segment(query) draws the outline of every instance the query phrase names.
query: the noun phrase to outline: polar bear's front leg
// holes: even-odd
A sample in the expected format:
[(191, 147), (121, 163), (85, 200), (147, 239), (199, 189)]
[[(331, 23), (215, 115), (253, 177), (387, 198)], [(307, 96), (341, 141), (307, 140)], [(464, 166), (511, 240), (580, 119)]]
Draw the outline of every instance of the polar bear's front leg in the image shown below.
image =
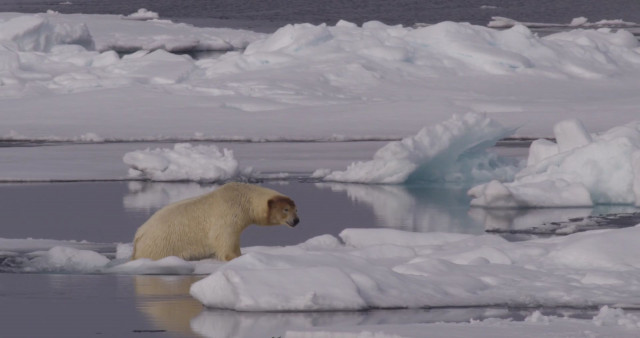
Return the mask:
[(241, 255), (240, 244), (240, 234), (224, 234), (217, 239), (217, 243), (215, 243), (215, 254), (218, 259), (224, 261), (229, 261)]

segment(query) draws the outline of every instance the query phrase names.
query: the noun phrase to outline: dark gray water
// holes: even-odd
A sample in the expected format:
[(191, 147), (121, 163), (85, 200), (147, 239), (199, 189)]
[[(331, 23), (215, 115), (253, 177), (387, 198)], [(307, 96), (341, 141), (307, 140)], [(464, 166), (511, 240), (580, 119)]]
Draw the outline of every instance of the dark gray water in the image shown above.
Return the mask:
[(205, 25), (244, 26), (248, 28), (272, 27), (276, 28), (288, 23), (310, 22), (315, 24), (324, 23), (333, 24), (341, 19), (360, 24), (367, 21), (376, 20), (389, 24), (401, 24), (410, 26), (416, 23), (434, 23), (447, 20), (486, 25), (492, 16), (503, 16), (526, 22), (541, 22), (568, 23), (573, 18), (583, 16), (595, 22), (604, 19), (622, 19), (626, 21), (640, 22), (640, 1), (634, 0), (587, 1), (581, 0), (543, 0), (535, 1), (513, 0), (459, 0), (455, 1), (439, 0), (354, 0), (252, 0), (248, 1), (226, 0), (114, 0), (107, 1), (97, 0), (70, 0), (71, 4), (63, 4), (66, 0), (1, 0), (0, 11), (33, 12), (42, 12), (50, 9), (65, 13), (110, 14), (130, 14), (142, 7), (159, 13), (162, 17)]
[[(154, 212), (166, 204), (210, 191), (216, 186), (193, 183), (109, 182), (65, 182), (59, 183), (14, 183), (0, 184), (0, 210), (2, 227), (0, 238), (28, 238), (70, 240), (83, 240), (100, 243), (131, 242), (136, 229)], [(323, 234), (338, 235), (344, 228), (359, 227), (389, 227), (414, 231), (439, 231), (469, 233), (481, 233), (485, 230), (480, 222), (475, 222), (468, 214), (468, 199), (463, 188), (374, 186), (319, 183), (303, 183), (296, 181), (263, 184), (292, 197), (298, 205), (301, 224), (295, 228), (250, 226), (242, 235), (242, 246), (269, 245), (293, 245)]]

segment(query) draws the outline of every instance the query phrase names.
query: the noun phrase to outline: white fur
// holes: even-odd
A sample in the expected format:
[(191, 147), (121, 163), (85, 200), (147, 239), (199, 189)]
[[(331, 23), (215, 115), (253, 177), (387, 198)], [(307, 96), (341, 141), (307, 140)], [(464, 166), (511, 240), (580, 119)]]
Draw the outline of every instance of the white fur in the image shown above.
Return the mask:
[(144, 258), (158, 259), (169, 256), (176, 256), (188, 260), (195, 260), (207, 258), (216, 258), (227, 261), (240, 256), (240, 234), (249, 224), (268, 225), (276, 225), (270, 223), (268, 201), (273, 197), (284, 196), (276, 191), (262, 187), (248, 184), (236, 183), (228, 183), (210, 193), (168, 205), (155, 213), (137, 230), (134, 240), (133, 259)]

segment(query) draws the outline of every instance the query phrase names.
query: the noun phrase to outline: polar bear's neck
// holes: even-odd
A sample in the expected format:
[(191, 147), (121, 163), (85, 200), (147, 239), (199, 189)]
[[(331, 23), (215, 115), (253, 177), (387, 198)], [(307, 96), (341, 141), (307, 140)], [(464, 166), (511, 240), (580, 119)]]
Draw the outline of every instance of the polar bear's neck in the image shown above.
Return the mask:
[(223, 186), (217, 190), (205, 196), (207, 204), (216, 208), (220, 207), (235, 211), (233, 218), (233, 223), (237, 226), (241, 227), (242, 230), (252, 224), (261, 224), (263, 225), (268, 223), (268, 199), (280, 194), (270, 189), (252, 185), (239, 183), (230, 183)]

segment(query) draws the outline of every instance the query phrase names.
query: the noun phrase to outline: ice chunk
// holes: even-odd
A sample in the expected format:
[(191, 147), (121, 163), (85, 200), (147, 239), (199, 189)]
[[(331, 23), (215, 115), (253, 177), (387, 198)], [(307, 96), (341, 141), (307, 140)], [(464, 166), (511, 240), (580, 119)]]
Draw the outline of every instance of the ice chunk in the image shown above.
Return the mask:
[[(510, 134), (512, 130), (505, 128), (497, 122), (481, 114), (468, 113), (464, 115), (455, 115), (450, 119), (434, 126), (422, 128), (416, 135), (404, 138), (400, 141), (391, 142), (377, 151), (371, 161), (353, 163), (344, 171), (334, 171), (323, 178), (327, 181), (396, 184), (411, 181), (423, 181), (444, 180), (448, 177), (453, 177), (452, 169), (456, 167), (460, 168), (465, 166), (458, 163), (467, 159), (468, 152), (484, 152), (485, 148), (492, 146), (498, 140)], [(471, 170), (459, 176), (471, 176), (475, 173)], [(316, 171), (313, 175), (320, 175), (323, 171)]]
[[(213, 308), (223, 308), (244, 311), (259, 310), (267, 308), (271, 310), (321, 310), (329, 308), (337, 310), (357, 310), (365, 308), (366, 304), (359, 294), (358, 289), (351, 278), (339, 269), (330, 267), (310, 267), (306, 268), (263, 270), (237, 270), (221, 269), (202, 281), (194, 284), (191, 289), (191, 293), (195, 298), (203, 300), (205, 306)], [(261, 281), (257, 284), (250, 281)], [(314, 285), (312, 289), (307, 286)]]
[(14, 43), (18, 50), (23, 51), (41, 51), (46, 52), (50, 50), (53, 46), (61, 44), (76, 44), (82, 46), (87, 49), (93, 49), (94, 42), (86, 25), (81, 23), (77, 24), (52, 24), (45, 18), (38, 16), (31, 15), (12, 18), (6, 21), (0, 21), (0, 42), (7, 41)]
[(155, 12), (151, 11), (148, 10), (144, 8), (140, 8), (139, 10), (134, 13), (128, 15), (124, 17), (125, 19), (134, 20), (139, 20), (143, 21), (148, 20), (154, 20), (159, 18), (159, 14)]
[(602, 134), (591, 137), (585, 130), (581, 123), (575, 120), (560, 122), (554, 129), (558, 142), (558, 153), (549, 141), (537, 141), (532, 144), (529, 157), (529, 165), (518, 173), (515, 180), (507, 183), (493, 182), (477, 186), (468, 191), (473, 198), (471, 204), (475, 206), (494, 207), (550, 207), (589, 206), (595, 204), (638, 204), (637, 182), (640, 177), (635, 153), (640, 151), (640, 122), (633, 122), (624, 126), (616, 127)]
[(47, 251), (45, 254), (30, 261), (25, 271), (38, 272), (75, 272), (90, 273), (99, 271), (111, 261), (108, 258), (96, 252), (89, 250), (82, 250), (61, 246), (56, 246)]
[(591, 137), (584, 127), (581, 121), (576, 119), (567, 120), (557, 123), (554, 127), (554, 132), (559, 152), (569, 151), (579, 147), (585, 146), (591, 142)]
[(235, 159), (231, 150), (225, 149), (221, 151), (216, 146), (192, 145), (187, 143), (175, 144), (173, 149), (162, 148), (142, 150), (130, 152), (124, 155), (123, 161), (134, 170), (133, 175), (157, 181), (176, 181), (183, 180), (206, 181), (222, 181), (238, 176), (240, 172), (238, 163)]
[(144, 258), (126, 262), (121, 264), (110, 267), (104, 271), (105, 273), (126, 274), (160, 274), (164, 275), (181, 274), (190, 274), (194, 272), (195, 267), (192, 263), (173, 256), (169, 256), (156, 261)]
[(580, 26), (586, 24), (588, 21), (589, 20), (585, 17), (575, 17), (577, 18), (573, 18), (569, 25), (570, 26)]
[(527, 161), (527, 166), (532, 166), (540, 162), (545, 159), (555, 155), (558, 153), (558, 145), (551, 141), (544, 139), (539, 139), (532, 142), (529, 149), (529, 153)]

